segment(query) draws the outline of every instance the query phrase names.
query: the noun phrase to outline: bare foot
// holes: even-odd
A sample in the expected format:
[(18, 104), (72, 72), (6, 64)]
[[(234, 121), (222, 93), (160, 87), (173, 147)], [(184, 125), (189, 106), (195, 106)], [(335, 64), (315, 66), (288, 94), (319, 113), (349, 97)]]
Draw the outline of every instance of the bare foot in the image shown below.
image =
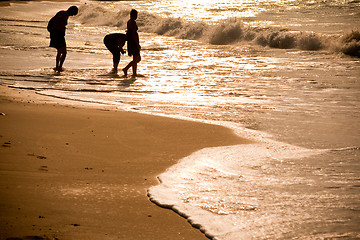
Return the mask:
[(113, 68), (110, 73), (113, 74), (117, 74), (117, 69)]
[(127, 77), (127, 71), (125, 69), (125, 68), (121, 70), (124, 72), (124, 76)]

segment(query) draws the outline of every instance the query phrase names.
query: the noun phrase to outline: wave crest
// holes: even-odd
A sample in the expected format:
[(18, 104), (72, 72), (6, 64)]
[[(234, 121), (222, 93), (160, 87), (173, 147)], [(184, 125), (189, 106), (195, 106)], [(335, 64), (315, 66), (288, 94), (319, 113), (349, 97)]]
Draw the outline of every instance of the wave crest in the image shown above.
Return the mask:
[(126, 7), (121, 8), (116, 12), (108, 10), (103, 7), (90, 4), (86, 4), (79, 7), (79, 13), (75, 18), (81, 23), (85, 25), (106, 26), (126, 27), (126, 24), (128, 20), (130, 8)]
[[(254, 29), (245, 27), (243, 23), (238, 19), (230, 19), (213, 25), (202, 22), (186, 22), (179, 18), (163, 18), (147, 12), (141, 12), (137, 21), (141, 31), (159, 34), (160, 35), (176, 37), (182, 39), (197, 40), (216, 45), (225, 45), (236, 44), (242, 41), (251, 42), (266, 47), (285, 49), (297, 49), (309, 51), (316, 51), (324, 49), (336, 52), (340, 52), (352, 56), (360, 57), (360, 31), (354, 31), (344, 36), (327, 36), (314, 33), (297, 32), (293, 32), (286, 30), (262, 29)], [(127, 21), (129, 17), (130, 8), (126, 5), (116, 9), (116, 11), (99, 6), (94, 6), (90, 4), (86, 4), (81, 7), (77, 18), (82, 24), (110, 26), (122, 28), (125, 30)]]
[(343, 38), (344, 45), (342, 46), (341, 51), (345, 54), (353, 56), (360, 57), (360, 32), (358, 31), (353, 31), (350, 33), (345, 35)]
[(212, 44), (219, 45), (226, 45), (235, 43), (241, 40), (242, 40), (243, 34), (243, 23), (235, 20), (236, 21), (229, 21), (225, 23), (221, 23), (213, 27), (211, 34), (208, 39), (208, 42)]

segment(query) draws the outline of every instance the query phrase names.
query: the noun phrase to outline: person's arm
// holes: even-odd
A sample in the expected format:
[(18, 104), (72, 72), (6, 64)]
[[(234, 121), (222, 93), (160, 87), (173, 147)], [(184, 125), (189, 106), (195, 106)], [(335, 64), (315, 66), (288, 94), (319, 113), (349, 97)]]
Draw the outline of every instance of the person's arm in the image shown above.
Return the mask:
[(126, 35), (123, 35), (123, 37), (117, 39), (117, 42), (121, 53), (124, 54), (127, 52), (123, 49), (124, 44), (125, 46), (126, 39)]

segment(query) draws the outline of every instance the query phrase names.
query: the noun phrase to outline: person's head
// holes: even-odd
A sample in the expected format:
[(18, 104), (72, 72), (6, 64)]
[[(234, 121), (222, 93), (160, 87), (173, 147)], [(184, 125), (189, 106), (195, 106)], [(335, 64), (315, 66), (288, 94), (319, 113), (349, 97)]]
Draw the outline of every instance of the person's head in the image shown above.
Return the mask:
[(130, 11), (130, 18), (136, 20), (138, 15), (138, 14), (137, 10), (133, 9)]
[(78, 14), (78, 8), (76, 6), (72, 6), (68, 8), (67, 12), (68, 12), (70, 16), (74, 16)]

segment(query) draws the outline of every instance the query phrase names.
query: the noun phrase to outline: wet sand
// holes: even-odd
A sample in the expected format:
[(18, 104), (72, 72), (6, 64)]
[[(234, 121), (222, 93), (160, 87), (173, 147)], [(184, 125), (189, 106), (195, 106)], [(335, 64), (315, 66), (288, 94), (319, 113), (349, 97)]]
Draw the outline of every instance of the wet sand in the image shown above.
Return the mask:
[(37, 95), (33, 92), (0, 86), (0, 112), (6, 114), (0, 116), (0, 223), (0, 239), (6, 239), (12, 237), (23, 239), (27, 236), (37, 236), (44, 239), (207, 239), (198, 229), (192, 228), (187, 221), (170, 210), (161, 208), (150, 202), (146, 194), (147, 188), (157, 184), (157, 176), (180, 159), (201, 148), (242, 143), (248, 142), (234, 135), (231, 130), (218, 126), (128, 112), (91, 109), (62, 105)]

